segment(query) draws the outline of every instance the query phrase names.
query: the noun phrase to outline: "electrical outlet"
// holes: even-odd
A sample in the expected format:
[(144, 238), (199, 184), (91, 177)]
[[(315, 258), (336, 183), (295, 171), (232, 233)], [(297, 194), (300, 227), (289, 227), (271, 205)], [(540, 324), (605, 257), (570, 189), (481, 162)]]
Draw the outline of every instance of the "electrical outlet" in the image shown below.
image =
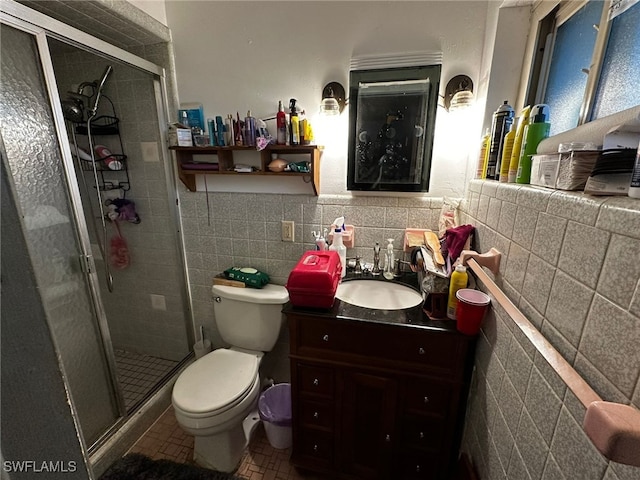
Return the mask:
[(166, 303), (165, 296), (163, 295), (150, 294), (151, 299), (151, 303), (152, 309), (166, 311)]
[(282, 241), (289, 242), (295, 242), (295, 221), (282, 221), (281, 226), (282, 224)]

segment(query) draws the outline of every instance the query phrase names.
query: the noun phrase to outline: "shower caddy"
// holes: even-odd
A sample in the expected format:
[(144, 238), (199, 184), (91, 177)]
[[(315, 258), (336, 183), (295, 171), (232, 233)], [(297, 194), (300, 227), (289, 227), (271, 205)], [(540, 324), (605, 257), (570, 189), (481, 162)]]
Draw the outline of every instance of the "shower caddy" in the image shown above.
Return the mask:
[[(95, 137), (110, 137), (118, 140), (112, 142), (112, 148), (117, 144), (120, 149), (116, 152), (112, 152), (111, 155), (95, 159), (96, 168), (98, 176), (98, 183), (97, 187), (102, 191), (118, 189), (122, 190), (122, 197), (124, 198), (131, 187), (128, 170), (127, 155), (125, 155), (119, 125), (120, 119), (116, 116), (114, 104), (105, 94), (103, 98), (107, 99), (111, 105), (112, 115), (100, 115), (91, 120), (90, 128), (89, 129), (86, 122), (74, 122), (74, 135), (81, 135), (86, 137), (89, 145), (96, 145)], [(91, 161), (79, 159), (81, 170), (92, 172), (93, 168)], [(116, 170), (110, 169), (107, 165), (106, 159), (110, 159), (120, 162), (121, 168)], [(91, 135), (91, 139), (87, 139)]]

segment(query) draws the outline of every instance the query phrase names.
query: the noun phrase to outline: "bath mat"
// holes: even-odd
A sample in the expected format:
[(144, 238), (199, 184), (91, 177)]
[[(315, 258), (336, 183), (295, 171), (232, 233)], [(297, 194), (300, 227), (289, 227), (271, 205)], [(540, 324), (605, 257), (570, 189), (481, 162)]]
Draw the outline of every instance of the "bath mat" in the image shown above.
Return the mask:
[(154, 460), (142, 454), (128, 454), (113, 464), (100, 478), (100, 480), (242, 480), (241, 478), (231, 474), (223, 473), (188, 464), (182, 464), (167, 460)]

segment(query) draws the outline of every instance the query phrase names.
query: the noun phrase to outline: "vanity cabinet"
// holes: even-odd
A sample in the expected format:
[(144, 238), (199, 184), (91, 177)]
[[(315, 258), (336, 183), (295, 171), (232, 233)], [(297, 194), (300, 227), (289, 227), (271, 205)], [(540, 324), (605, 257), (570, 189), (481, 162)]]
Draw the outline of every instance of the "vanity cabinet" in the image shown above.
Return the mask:
[[(257, 151), (255, 147), (241, 146), (218, 147), (214, 146), (196, 147), (182, 147), (174, 146), (168, 147), (175, 152), (177, 163), (178, 176), (185, 186), (191, 191), (196, 191), (196, 184), (195, 175), (260, 175), (285, 177), (290, 176), (300, 176), (305, 181), (311, 184), (315, 195), (318, 195), (320, 178), (320, 155), (323, 148), (315, 145), (270, 145), (261, 151)], [(244, 151), (260, 155), (260, 166), (257, 171), (240, 173), (234, 171), (234, 153)], [(268, 169), (268, 165), (274, 158), (282, 158), (291, 162), (295, 162), (303, 160), (309, 162), (310, 168), (309, 173), (295, 172), (273, 172)], [(204, 162), (200, 160), (202, 155), (213, 155), (217, 157), (217, 162)]]
[(453, 322), (453, 329), (333, 317), (328, 313), (285, 307), (290, 331), (290, 351), (292, 395), (293, 443), (291, 462), (297, 467), (328, 474), (333, 478), (356, 479), (447, 479), (453, 470), (457, 457), (473, 358), (475, 339), (457, 333)]

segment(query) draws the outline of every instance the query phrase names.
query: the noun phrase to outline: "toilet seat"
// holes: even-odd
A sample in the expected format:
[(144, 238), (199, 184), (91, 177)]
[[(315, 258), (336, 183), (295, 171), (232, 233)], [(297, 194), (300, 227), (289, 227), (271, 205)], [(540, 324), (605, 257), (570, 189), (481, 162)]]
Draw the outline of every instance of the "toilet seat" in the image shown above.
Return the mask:
[(172, 403), (184, 415), (194, 418), (200, 418), (218, 415), (232, 408), (243, 401), (250, 392), (258, 377), (260, 358), (257, 354), (228, 349), (219, 349), (204, 356), (185, 369), (179, 376), (173, 388)]

